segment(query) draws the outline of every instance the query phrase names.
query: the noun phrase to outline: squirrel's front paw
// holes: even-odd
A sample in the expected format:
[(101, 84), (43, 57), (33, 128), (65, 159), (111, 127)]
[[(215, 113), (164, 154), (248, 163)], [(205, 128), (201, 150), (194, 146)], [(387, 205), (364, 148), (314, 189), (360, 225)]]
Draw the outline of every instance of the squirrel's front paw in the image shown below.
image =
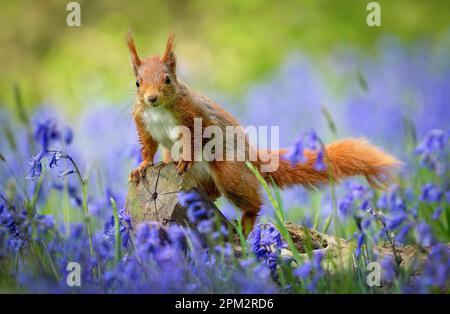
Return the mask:
[(192, 161), (187, 161), (180, 159), (180, 160), (176, 162), (176, 169), (179, 175), (183, 174), (183, 173), (188, 171), (190, 168), (192, 164)]
[(137, 168), (131, 171), (130, 175), (129, 180), (134, 183), (137, 184), (139, 183), (141, 179), (145, 177), (147, 168), (152, 166), (154, 164), (150, 162), (142, 162)]

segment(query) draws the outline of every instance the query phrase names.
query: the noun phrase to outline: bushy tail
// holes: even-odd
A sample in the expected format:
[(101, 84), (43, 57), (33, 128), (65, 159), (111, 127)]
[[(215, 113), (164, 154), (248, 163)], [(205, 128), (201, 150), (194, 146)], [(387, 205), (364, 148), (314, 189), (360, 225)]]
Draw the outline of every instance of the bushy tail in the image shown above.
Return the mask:
[(312, 188), (321, 186), (330, 182), (330, 178), (335, 182), (339, 182), (342, 178), (360, 175), (365, 177), (370, 185), (375, 188), (385, 188), (391, 179), (391, 171), (400, 166), (401, 162), (394, 157), (371, 145), (364, 139), (349, 138), (335, 142), (327, 146), (325, 150), (325, 161), (327, 164), (327, 170), (319, 171), (313, 167), (316, 161), (317, 153), (306, 149), (304, 153), (307, 159), (306, 163), (299, 163), (293, 167), (288, 160), (282, 157), (288, 150), (279, 150), (280, 161), (278, 169), (274, 172), (262, 172), (263, 177), (270, 183), (272, 178), (276, 185), (282, 188), (297, 185), (302, 185), (308, 188)]

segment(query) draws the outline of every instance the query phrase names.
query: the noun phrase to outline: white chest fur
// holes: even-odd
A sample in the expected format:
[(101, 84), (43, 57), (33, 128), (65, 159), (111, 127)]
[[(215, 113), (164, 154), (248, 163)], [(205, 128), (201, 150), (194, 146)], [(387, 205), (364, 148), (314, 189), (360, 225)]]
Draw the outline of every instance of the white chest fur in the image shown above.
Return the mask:
[[(177, 128), (178, 124), (169, 111), (163, 108), (150, 108), (141, 115), (144, 122), (146, 130), (150, 133), (153, 138), (166, 148), (170, 152), (174, 143), (179, 139), (180, 130)], [(204, 182), (211, 182), (213, 179), (211, 175), (209, 165), (205, 160), (200, 162), (194, 162), (191, 172), (197, 180)]]
[(142, 116), (146, 129), (152, 136), (152, 137), (170, 151), (174, 142), (178, 140), (177, 124), (171, 113), (167, 110), (161, 107), (162, 108), (151, 108), (145, 111)]

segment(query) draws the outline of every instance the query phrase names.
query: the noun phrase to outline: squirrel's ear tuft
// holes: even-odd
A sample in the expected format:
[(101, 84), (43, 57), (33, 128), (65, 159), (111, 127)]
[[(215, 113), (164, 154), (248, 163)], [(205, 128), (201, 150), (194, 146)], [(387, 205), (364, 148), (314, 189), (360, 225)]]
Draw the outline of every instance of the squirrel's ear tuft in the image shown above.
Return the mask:
[(130, 30), (127, 32), (126, 39), (127, 45), (130, 52), (132, 66), (135, 74), (137, 77), (137, 72), (140, 65), (141, 65), (141, 61), (137, 53), (135, 43)]
[(171, 72), (171, 73), (176, 80), (176, 58), (174, 52), (174, 33), (170, 33), (167, 41), (166, 48), (165, 52), (161, 59), (168, 67)]

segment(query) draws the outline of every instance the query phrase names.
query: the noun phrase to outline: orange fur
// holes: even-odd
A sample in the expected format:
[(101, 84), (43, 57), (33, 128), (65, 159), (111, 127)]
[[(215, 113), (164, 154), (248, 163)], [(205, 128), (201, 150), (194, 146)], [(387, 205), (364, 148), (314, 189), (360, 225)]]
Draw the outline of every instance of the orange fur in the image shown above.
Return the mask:
[(263, 176), (270, 182), (269, 177), (271, 176), (276, 185), (282, 188), (289, 187), (295, 185), (302, 185), (308, 188), (319, 187), (332, 181), (338, 182), (347, 177), (360, 175), (365, 177), (369, 184), (375, 188), (385, 188), (388, 184), (391, 178), (391, 170), (397, 168), (401, 164), (397, 159), (377, 148), (371, 145), (365, 139), (350, 138), (341, 140), (326, 146), (325, 153), (327, 166), (327, 170), (321, 171), (314, 170), (314, 164), (316, 160), (316, 153), (305, 149), (304, 153), (308, 160), (305, 164), (300, 163), (292, 167), (289, 161), (283, 159), (283, 155), (288, 151), (281, 149), (279, 153), (280, 159), (280, 164), (277, 171), (270, 173), (263, 173)]
[[(176, 77), (176, 59), (173, 51), (175, 38), (170, 34), (165, 52), (161, 58), (154, 56), (142, 60), (138, 57), (133, 39), (129, 33), (127, 40), (132, 62), (138, 85), (136, 102), (133, 114), (142, 148), (143, 163), (131, 173), (131, 179), (137, 183), (147, 166), (152, 164), (159, 142), (154, 138), (159, 136), (165, 142), (171, 140), (156, 129), (152, 135), (148, 127), (150, 122), (144, 119), (144, 113), (155, 114), (152, 119), (158, 116), (163, 109), (177, 124), (188, 127), (191, 131), (191, 151), (194, 152), (194, 118), (201, 118), (203, 129), (210, 125), (218, 126), (224, 130), (226, 126), (240, 126), (239, 122), (221, 107), (206, 97), (195, 92)], [(390, 179), (390, 171), (401, 164), (395, 158), (360, 139), (345, 139), (326, 146), (325, 157), (329, 171), (316, 171), (313, 166), (316, 158), (316, 153), (312, 151), (305, 151), (308, 162), (292, 166), (283, 157), (287, 150), (280, 150), (275, 157), (279, 158), (279, 168), (274, 172), (261, 174), (269, 183), (273, 182), (281, 188), (297, 185), (302, 185), (308, 188), (318, 187), (329, 182), (330, 178), (336, 182), (348, 176), (363, 175), (373, 187), (380, 188), (386, 186)], [(233, 204), (242, 210), (242, 225), (246, 235), (252, 229), (262, 204), (261, 187), (258, 180), (242, 161), (213, 161), (208, 164), (208, 175), (198, 178), (199, 184), (213, 200), (223, 195)], [(255, 150), (245, 137), (245, 150), (246, 156)], [(263, 163), (259, 160), (252, 163), (259, 169)], [(149, 96), (157, 96), (157, 103), (150, 102)], [(170, 160), (165, 154), (165, 161)], [(170, 146), (164, 148), (170, 151)], [(163, 129), (165, 124), (160, 124)]]

